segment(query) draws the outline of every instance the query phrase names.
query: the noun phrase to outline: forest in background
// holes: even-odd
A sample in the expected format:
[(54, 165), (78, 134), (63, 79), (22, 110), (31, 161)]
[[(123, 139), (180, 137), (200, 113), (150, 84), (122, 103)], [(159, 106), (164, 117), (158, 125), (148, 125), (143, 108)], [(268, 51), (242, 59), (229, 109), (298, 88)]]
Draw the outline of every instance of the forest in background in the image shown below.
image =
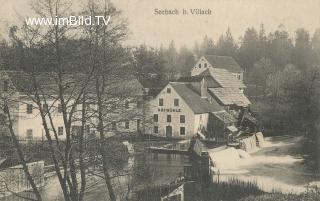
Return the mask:
[[(319, 122), (320, 106), (320, 28), (313, 33), (303, 28), (297, 29), (292, 38), (283, 25), (279, 25), (275, 32), (267, 32), (262, 23), (259, 30), (248, 27), (243, 35), (237, 40), (232, 35), (232, 31), (228, 28), (216, 42), (209, 36), (205, 36), (201, 42), (196, 42), (191, 49), (184, 45), (177, 48), (172, 40), (168, 47), (162, 46), (158, 48), (145, 45), (130, 47), (120, 45), (108, 47), (116, 59), (115, 63), (128, 63), (132, 67), (133, 73), (137, 75), (142, 82), (146, 82), (149, 87), (160, 88), (168, 82), (176, 79), (181, 76), (188, 76), (191, 69), (199, 57), (207, 54), (212, 55), (231, 56), (238, 62), (243, 69), (245, 74), (244, 78), (247, 88), (245, 92), (252, 102), (251, 109), (259, 120), (261, 128), (269, 135), (302, 133), (307, 136), (309, 140), (306, 151), (313, 158), (320, 158), (317, 146), (320, 121)], [(24, 45), (14, 42), (15, 38), (16, 27), (12, 26), (10, 30), (9, 42), (3, 39), (0, 43), (0, 54), (1, 68), (8, 70), (25, 70)], [(73, 62), (69, 67), (67, 62), (66, 69), (72, 71), (86, 68), (85, 54), (86, 41), (80, 38), (68, 38), (63, 40), (64, 46), (64, 57)], [(50, 65), (46, 62), (46, 67), (40, 70), (50, 71)], [(50, 48), (44, 45), (43, 49)], [(81, 51), (74, 54), (75, 50)], [(37, 53), (42, 54), (42, 50)]]
[(229, 28), (216, 42), (209, 36), (204, 36), (202, 43), (195, 43), (192, 49), (182, 46), (178, 51), (172, 40), (168, 48), (161, 47), (157, 49), (148, 47), (143, 45), (135, 49), (136, 60), (139, 67), (139, 71), (143, 73), (156, 73), (164, 76), (161, 80), (173, 80), (177, 77), (189, 75), (191, 69), (198, 58), (203, 55), (209, 55), (232, 56), (240, 65), (244, 71), (244, 77), (247, 88), (245, 91), (252, 103), (251, 108), (259, 122), (261, 129), (268, 135), (274, 135), (285, 134), (289, 135), (302, 134), (306, 136), (306, 144), (302, 154), (306, 154), (313, 159), (308, 160), (313, 168), (319, 167), (320, 155), (319, 143), (320, 119), (319, 120), (320, 109), (320, 27), (313, 34), (304, 28), (300, 28), (296, 30), (293, 37), (287, 32), (284, 25), (279, 25), (277, 30), (268, 33), (262, 23), (259, 30), (252, 28), (247, 28), (243, 36), (235, 40)]
[(314, 124), (317, 124), (319, 111), (318, 93), (319, 89), (320, 51), (320, 29), (318, 29), (312, 34), (302, 28), (297, 29), (292, 39), (290, 35), (285, 29), (284, 25), (279, 25), (278, 29), (271, 33), (267, 33), (262, 24), (260, 30), (248, 27), (244, 34), (239, 40), (235, 40), (232, 35), (230, 28), (221, 36), (217, 42), (208, 36), (204, 36), (202, 43), (195, 43), (192, 49), (183, 46), (178, 50), (172, 41), (168, 47), (152, 48), (142, 45), (133, 49), (138, 71), (140, 75), (153, 74), (161, 75), (159, 80), (175, 80), (176, 77), (189, 75), (189, 73), (194, 64), (199, 57), (207, 54), (211, 55), (232, 56), (241, 66), (245, 72), (245, 82), (247, 85), (246, 93), (250, 98), (253, 103), (252, 109), (257, 115), (263, 127), (281, 130), (305, 130), (314, 129)]

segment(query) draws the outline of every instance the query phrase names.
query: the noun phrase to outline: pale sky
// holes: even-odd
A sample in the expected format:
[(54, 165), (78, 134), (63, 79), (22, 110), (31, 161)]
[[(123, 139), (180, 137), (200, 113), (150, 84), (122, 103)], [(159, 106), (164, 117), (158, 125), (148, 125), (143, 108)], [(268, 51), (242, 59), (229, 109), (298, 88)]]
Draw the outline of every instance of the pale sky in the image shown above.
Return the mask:
[[(205, 34), (209, 36), (216, 42), (219, 36), (226, 31), (227, 27), (229, 26), (235, 39), (238, 39), (244, 32), (247, 27), (254, 27), (258, 29), (261, 23), (263, 23), (267, 32), (273, 31), (277, 28), (279, 24), (283, 24), (292, 37), (296, 29), (302, 27), (308, 29), (312, 35), (316, 28), (320, 28), (320, 0), (173, 0), (113, 0), (114, 4), (123, 11), (124, 16), (128, 17), (130, 34), (127, 43), (134, 45), (143, 43), (153, 46), (167, 45), (173, 39), (177, 46), (185, 44), (191, 47), (195, 41), (201, 41)], [(30, 0), (0, 0), (0, 28), (4, 34), (4, 24), (12, 24), (18, 22), (17, 12), (20, 16), (33, 17), (29, 4)], [(199, 8), (212, 10), (212, 15), (171, 15), (164, 16), (154, 15), (154, 9), (194, 9)], [(73, 2), (80, 2), (75, 0)]]

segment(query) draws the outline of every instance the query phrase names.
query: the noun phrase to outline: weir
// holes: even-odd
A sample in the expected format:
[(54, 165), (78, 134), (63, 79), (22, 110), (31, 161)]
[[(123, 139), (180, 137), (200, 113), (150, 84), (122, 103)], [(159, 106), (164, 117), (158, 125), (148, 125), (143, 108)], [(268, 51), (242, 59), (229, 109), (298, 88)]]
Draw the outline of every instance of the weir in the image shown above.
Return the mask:
[(255, 150), (258, 147), (256, 146), (257, 144), (255, 135), (248, 137), (240, 140), (240, 149), (242, 149), (248, 152)]
[(264, 138), (262, 133), (260, 132), (257, 133), (251, 136), (244, 138), (240, 139), (239, 142), (240, 149), (242, 149), (248, 152), (250, 152), (256, 150), (260, 147), (260, 148), (263, 147), (264, 143)]

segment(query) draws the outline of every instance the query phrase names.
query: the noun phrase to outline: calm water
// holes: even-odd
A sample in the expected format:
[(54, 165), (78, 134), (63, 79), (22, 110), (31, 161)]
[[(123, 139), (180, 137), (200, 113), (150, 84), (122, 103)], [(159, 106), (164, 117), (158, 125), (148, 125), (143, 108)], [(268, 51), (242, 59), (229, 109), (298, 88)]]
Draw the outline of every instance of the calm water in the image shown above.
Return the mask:
[[(184, 164), (188, 161), (188, 157), (183, 155), (158, 154), (149, 153), (141, 155), (135, 155), (134, 157), (130, 157), (124, 167), (125, 171), (140, 171), (132, 166), (139, 164), (145, 173), (141, 173), (147, 178), (138, 181), (134, 180), (131, 176), (125, 176), (119, 177), (113, 180), (113, 184), (115, 192), (121, 200), (121, 196), (125, 196), (127, 192), (128, 186), (132, 189), (135, 188), (140, 188), (147, 185), (162, 184), (169, 183), (173, 181), (178, 177), (183, 175)], [(108, 200), (108, 196), (105, 185), (104, 180), (95, 176), (91, 176), (87, 183), (87, 187), (85, 201), (98, 201)], [(55, 176), (49, 180), (47, 184), (41, 191), (42, 196), (44, 201), (50, 201), (63, 200), (63, 198), (58, 180)], [(20, 198), (16, 196), (11, 196), (4, 198), (0, 198), (1, 201), (26, 201), (27, 199)], [(31, 197), (31, 195), (24, 193), (23, 196)]]

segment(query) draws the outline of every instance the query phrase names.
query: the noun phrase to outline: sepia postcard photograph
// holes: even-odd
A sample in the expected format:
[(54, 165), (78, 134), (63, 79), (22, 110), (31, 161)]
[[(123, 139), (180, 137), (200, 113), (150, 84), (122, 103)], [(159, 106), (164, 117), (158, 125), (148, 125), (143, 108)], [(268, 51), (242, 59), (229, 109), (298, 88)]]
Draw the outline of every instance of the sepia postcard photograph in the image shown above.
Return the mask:
[(0, 0), (0, 201), (320, 201), (320, 0)]

